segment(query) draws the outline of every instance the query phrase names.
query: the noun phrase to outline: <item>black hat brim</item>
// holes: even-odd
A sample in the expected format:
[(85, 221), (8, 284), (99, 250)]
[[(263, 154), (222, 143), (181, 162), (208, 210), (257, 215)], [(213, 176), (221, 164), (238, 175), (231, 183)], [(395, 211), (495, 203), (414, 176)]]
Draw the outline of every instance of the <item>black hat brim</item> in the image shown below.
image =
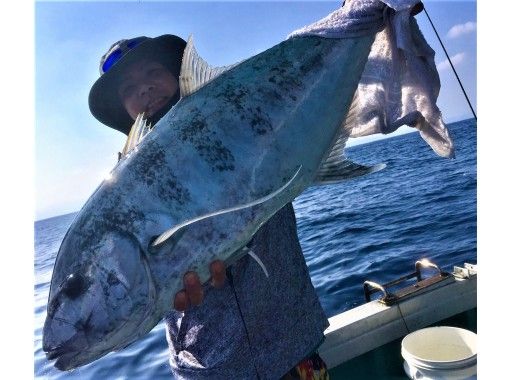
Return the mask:
[(118, 81), (122, 70), (132, 63), (142, 58), (151, 59), (159, 62), (166, 66), (178, 81), (182, 57), (186, 43), (183, 39), (177, 36), (167, 34), (154, 38), (149, 38), (127, 53), (94, 83), (90, 91), (88, 100), (90, 110), (94, 117), (102, 123), (127, 135), (133, 123), (133, 121), (125, 109), (118, 95)]

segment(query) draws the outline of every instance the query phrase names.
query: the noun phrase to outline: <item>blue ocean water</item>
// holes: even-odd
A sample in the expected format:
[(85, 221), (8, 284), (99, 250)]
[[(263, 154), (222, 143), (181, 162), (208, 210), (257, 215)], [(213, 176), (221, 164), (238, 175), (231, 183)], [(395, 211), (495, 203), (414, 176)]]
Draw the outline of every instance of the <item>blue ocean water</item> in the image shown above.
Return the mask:
[[(437, 157), (416, 132), (348, 148), (345, 155), (353, 161), (366, 164), (386, 163), (386, 168), (376, 173), (340, 184), (309, 188), (294, 201), (300, 240), (313, 282), (327, 315), (331, 316), (364, 303), (363, 283), (366, 279), (384, 283), (413, 271), (415, 260), (427, 258), (447, 270), (465, 262), (476, 263), (476, 190), (477, 184), (476, 161), (476, 123), (473, 118), (448, 125), (456, 147), (456, 159), (448, 160)], [(36, 378), (45, 379), (172, 379), (167, 358), (167, 348), (164, 326), (160, 323), (147, 335), (126, 349), (105, 357), (71, 372), (59, 372), (45, 357), (41, 347), (42, 333), (53, 264), (61, 241), (75, 214), (70, 214), (35, 222), (35, 288), (34, 373)]]

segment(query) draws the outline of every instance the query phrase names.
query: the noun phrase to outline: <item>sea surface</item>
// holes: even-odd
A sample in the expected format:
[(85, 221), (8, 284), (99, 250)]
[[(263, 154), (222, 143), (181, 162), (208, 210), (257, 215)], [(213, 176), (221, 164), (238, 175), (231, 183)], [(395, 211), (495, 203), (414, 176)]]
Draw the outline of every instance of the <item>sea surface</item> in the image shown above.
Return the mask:
[[(348, 148), (345, 155), (353, 161), (365, 164), (386, 163), (386, 168), (371, 175), (338, 184), (309, 188), (294, 201), (300, 240), (313, 282), (328, 317), (364, 303), (363, 282), (369, 280), (384, 283), (414, 271), (415, 260), (427, 258), (450, 272), (453, 266), (477, 262), (476, 242), (476, 194), (477, 180), (476, 157), (476, 123), (473, 118), (448, 125), (456, 147), (456, 158), (452, 160), (439, 158), (415, 132)], [(35, 286), (34, 375), (39, 379), (171, 379), (164, 326), (160, 323), (147, 335), (124, 350), (106, 356), (90, 364), (70, 372), (59, 372), (46, 359), (42, 350), (42, 331), (52, 270), (58, 248), (76, 213), (35, 222)]]

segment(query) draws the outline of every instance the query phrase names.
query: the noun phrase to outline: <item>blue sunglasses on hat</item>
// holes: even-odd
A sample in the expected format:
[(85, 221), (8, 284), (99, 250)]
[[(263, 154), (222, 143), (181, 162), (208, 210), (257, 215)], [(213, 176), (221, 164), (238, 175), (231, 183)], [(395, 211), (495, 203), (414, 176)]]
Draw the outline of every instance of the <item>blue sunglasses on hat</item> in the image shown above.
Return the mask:
[(122, 40), (115, 44), (105, 55), (101, 61), (100, 72), (102, 75), (106, 72), (112, 67), (126, 54), (141, 43), (148, 39), (148, 37), (139, 37), (127, 40)]

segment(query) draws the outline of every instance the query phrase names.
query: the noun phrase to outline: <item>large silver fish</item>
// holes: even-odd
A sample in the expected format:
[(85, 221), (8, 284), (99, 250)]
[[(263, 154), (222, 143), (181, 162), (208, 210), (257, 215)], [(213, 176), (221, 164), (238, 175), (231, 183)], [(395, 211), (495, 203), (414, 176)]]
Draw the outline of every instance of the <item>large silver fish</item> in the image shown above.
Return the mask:
[[(208, 264), (219, 258), (228, 265), (248, 253), (247, 244), (262, 224), (313, 183), (329, 183), (367, 173), (376, 169), (351, 163), (342, 156), (343, 148), (352, 128), (349, 114), (377, 29), (355, 38), (324, 38), (317, 36), (295, 36), (226, 70), (212, 70), (198, 57), (190, 41), (186, 49), (181, 76), (184, 97), (146, 134), (136, 131), (138, 143), (133, 145), (80, 211), (63, 240), (54, 267), (43, 334), (43, 349), (58, 369), (67, 370), (89, 363), (114, 350), (119, 350), (150, 331), (168, 312), (175, 293), (182, 287), (182, 275), (189, 270), (196, 271), (204, 282), (208, 276)], [(373, 6), (372, 16), (382, 23), (385, 6)]]

